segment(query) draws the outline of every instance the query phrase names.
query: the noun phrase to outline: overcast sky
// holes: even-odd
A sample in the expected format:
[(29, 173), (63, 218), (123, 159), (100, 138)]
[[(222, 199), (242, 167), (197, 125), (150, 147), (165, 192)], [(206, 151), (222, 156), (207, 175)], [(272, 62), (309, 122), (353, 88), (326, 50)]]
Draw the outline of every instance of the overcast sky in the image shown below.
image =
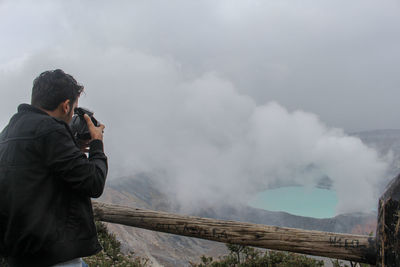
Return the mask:
[[(398, 103), (400, 79), (399, 71), (400, 55), (400, 2), (396, 0), (390, 1), (361, 0), (349, 1), (325, 1), (315, 0), (293, 1), (237, 1), (233, 0), (219, 1), (69, 1), (12, 1), (2, 0), (0, 4), (0, 28), (2, 48), (0, 52), (1, 71), (21, 68), (27, 57), (41, 53), (43, 61), (48, 60), (46, 50), (51, 49), (62, 49), (65, 55), (77, 53), (83, 43), (95, 45), (94, 49), (124, 48), (133, 51), (139, 51), (175, 61), (187, 77), (214, 71), (234, 84), (240, 92), (251, 97), (259, 104), (275, 100), (291, 110), (302, 109), (316, 114), (329, 125), (351, 131), (387, 128), (400, 128), (398, 117), (400, 110)], [(47, 65), (43, 64), (39, 68), (33, 69), (20, 88), (12, 88), (16, 91), (30, 89), (29, 81)], [(84, 76), (74, 69), (69, 71), (84, 80)], [(100, 79), (113, 79), (117, 74), (110, 74)], [(97, 68), (90, 63), (85, 63), (88, 68)]]
[[(32, 80), (45, 69), (63, 68), (85, 86), (86, 93), (80, 100), (80, 104), (94, 110), (97, 118), (106, 124), (106, 146), (109, 150), (111, 175), (117, 176), (146, 172), (170, 181), (174, 190), (179, 187), (178, 198), (191, 202), (211, 198), (216, 190), (224, 197), (264, 188), (280, 179), (288, 183), (311, 184), (324, 174), (334, 179), (334, 187), (340, 196), (338, 211), (357, 211), (373, 206), (377, 198), (364, 199), (365, 191), (370, 193), (385, 173), (386, 163), (357, 139), (346, 136), (344, 132), (391, 128), (400, 128), (399, 113), (400, 1), (344, 0), (326, 1), (318, 0), (287, 1), (183, 0), (110, 1), (0, 0), (0, 28), (1, 40), (0, 61), (0, 124), (4, 126), (20, 102), (29, 102)], [(201, 185), (207, 189), (199, 192)], [(361, 191), (352, 192), (355, 187)]]

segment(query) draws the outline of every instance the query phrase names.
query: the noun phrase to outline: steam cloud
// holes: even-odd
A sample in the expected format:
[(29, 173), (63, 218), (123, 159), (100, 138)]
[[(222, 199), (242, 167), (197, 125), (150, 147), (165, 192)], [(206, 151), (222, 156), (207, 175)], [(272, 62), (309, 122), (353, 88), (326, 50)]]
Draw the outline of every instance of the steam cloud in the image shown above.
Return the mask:
[[(223, 201), (242, 201), (261, 189), (277, 184), (315, 185), (320, 177), (327, 176), (332, 180), (339, 199), (337, 212), (346, 212), (368, 210), (376, 204), (376, 186), (385, 173), (387, 166), (378, 156), (376, 152), (362, 144), (358, 138), (346, 136), (341, 130), (328, 128), (313, 114), (301, 111), (289, 112), (275, 101), (258, 106), (250, 97), (239, 93), (233, 84), (214, 73), (207, 73), (194, 79), (185, 79), (176, 62), (138, 52), (122, 49), (94, 50), (89, 47), (81, 47), (78, 54), (66, 55), (60, 51), (46, 51), (48, 61), (45, 65), (54, 66), (62, 62), (66, 70), (78, 74), (78, 78), (87, 86), (87, 95), (81, 98), (81, 105), (86, 105), (96, 110), (96, 114), (106, 125), (105, 141), (110, 160), (111, 177), (127, 176), (137, 173), (148, 173), (164, 182), (186, 209), (210, 205)], [(25, 61), (21, 76), (8, 74), (3, 76), (1, 88), (17, 88), (20, 77), (29, 77), (33, 69), (43, 69), (40, 54)], [(80, 55), (80, 64), (74, 59)]]
[[(26, 54), (6, 60), (0, 67), (2, 95), (0, 108), (1, 116), (0, 121), (3, 126), (19, 102), (29, 102), (31, 83), (35, 76), (47, 69), (61, 68), (70, 73), (86, 87), (86, 94), (80, 98), (80, 104), (96, 111), (96, 117), (106, 125), (105, 136), (106, 151), (110, 160), (110, 179), (142, 173), (146, 173), (157, 179), (170, 194), (174, 194), (185, 210), (223, 202), (245, 202), (255, 193), (271, 186), (295, 184), (310, 186), (316, 185), (322, 177), (329, 177), (339, 199), (337, 213), (369, 210), (376, 206), (378, 181), (384, 178), (388, 167), (386, 162), (373, 150), (354, 137), (347, 136), (342, 130), (326, 126), (315, 114), (299, 110), (290, 111), (276, 101), (259, 102), (225, 75), (216, 70), (202, 71), (182, 68), (186, 63), (170, 55), (151, 53), (134, 45), (115, 44), (111, 37), (121, 40), (121, 35), (133, 35), (125, 42), (133, 44), (138, 33), (120, 29), (112, 35), (109, 29), (103, 36), (98, 33), (88, 36), (92, 31), (91, 27), (77, 30), (77, 38), (60, 43), (43, 46)], [(47, 10), (60, 10), (60, 6), (47, 3)], [(77, 28), (73, 21), (62, 29), (68, 33), (68, 27)]]

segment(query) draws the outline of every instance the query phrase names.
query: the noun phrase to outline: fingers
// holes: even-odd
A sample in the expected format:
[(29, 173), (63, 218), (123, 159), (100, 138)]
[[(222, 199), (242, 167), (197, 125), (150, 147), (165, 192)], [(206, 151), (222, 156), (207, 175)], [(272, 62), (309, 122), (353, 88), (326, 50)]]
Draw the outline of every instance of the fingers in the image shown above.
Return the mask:
[(92, 140), (96, 139), (103, 140), (103, 134), (105, 126), (106, 125), (100, 124), (100, 126), (96, 127), (93, 123), (90, 117), (86, 114), (84, 114), (84, 117), (86, 121), (90, 134), (92, 138)]
[(104, 131), (105, 126), (104, 124), (100, 124), (100, 126), (96, 127), (93, 123), (90, 117), (86, 114), (84, 114), (84, 117), (88, 125), (89, 129), (93, 127), (100, 128), (103, 133)]
[(90, 117), (86, 114), (84, 114), (84, 120), (85, 118), (87, 125), (88, 123), (88, 127), (95, 127)]

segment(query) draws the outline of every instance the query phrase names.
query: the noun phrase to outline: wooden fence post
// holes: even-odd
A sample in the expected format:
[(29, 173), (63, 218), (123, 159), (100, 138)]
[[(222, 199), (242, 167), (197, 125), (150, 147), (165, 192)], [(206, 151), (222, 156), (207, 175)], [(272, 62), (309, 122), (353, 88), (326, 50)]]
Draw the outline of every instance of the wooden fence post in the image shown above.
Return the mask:
[(378, 221), (376, 234), (377, 246), (377, 260), (376, 267), (396, 267), (400, 266), (400, 218), (400, 174), (390, 183), (387, 189), (380, 199), (379, 201), (378, 216)]

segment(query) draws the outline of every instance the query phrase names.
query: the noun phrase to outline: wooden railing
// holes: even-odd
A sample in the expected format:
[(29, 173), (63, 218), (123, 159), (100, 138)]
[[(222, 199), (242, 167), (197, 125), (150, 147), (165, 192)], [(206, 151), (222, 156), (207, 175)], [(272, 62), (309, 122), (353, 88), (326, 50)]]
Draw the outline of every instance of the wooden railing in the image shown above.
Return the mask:
[(380, 267), (400, 267), (400, 175), (393, 181), (379, 202), (377, 237), (306, 230), (264, 225), (197, 217), (121, 206), (112, 204), (93, 202), (95, 216), (98, 220), (162, 232), (210, 240), (227, 243), (245, 245), (269, 249), (293, 252), (366, 263)]

